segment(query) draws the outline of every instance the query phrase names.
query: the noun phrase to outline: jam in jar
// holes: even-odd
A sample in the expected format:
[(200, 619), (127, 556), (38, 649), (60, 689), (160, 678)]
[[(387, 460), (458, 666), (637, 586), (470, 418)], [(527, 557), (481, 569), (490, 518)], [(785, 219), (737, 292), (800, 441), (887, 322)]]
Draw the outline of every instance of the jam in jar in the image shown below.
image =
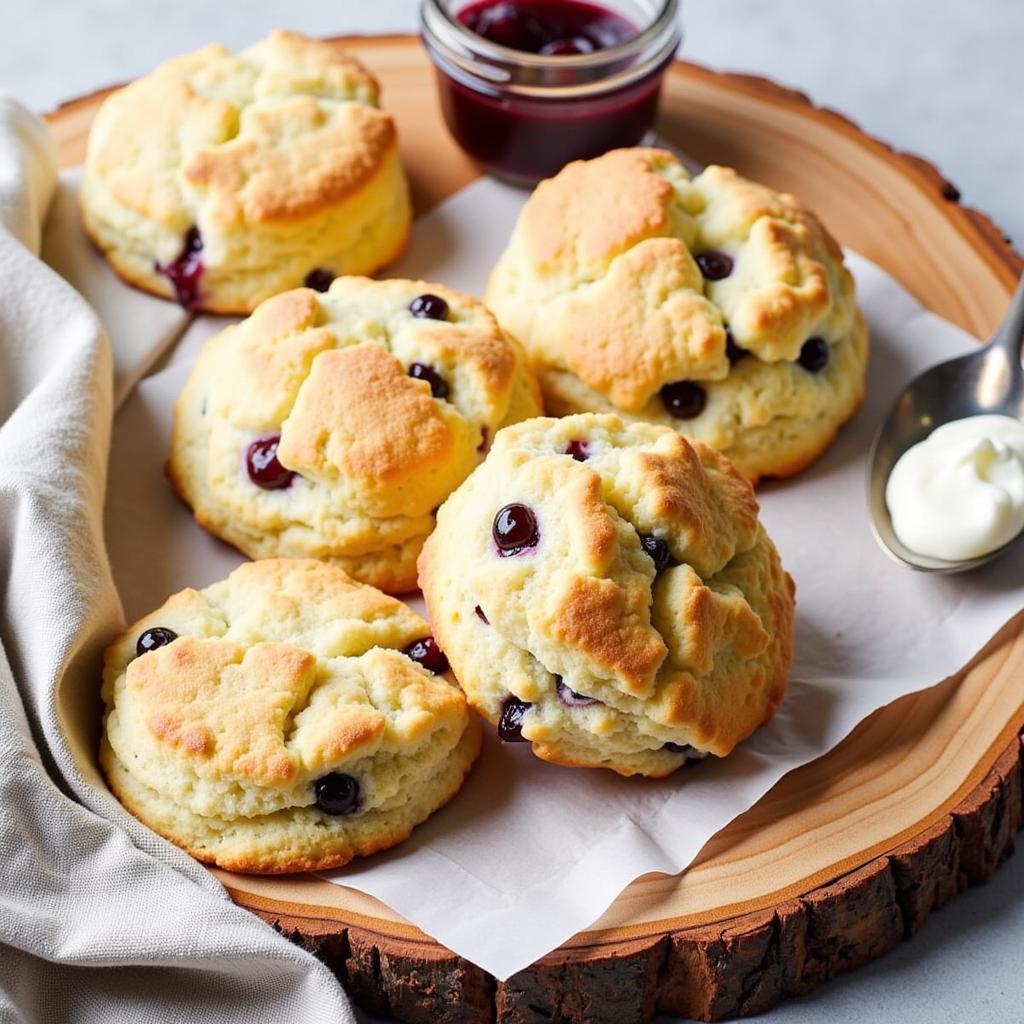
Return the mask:
[(527, 185), (552, 175), (570, 160), (595, 157), (610, 149), (641, 143), (654, 124), (662, 76), (680, 41), (677, 0), (602, 0), (601, 4), (577, 0), (424, 0), (422, 15), (424, 41), (437, 69), (440, 100), (447, 126), (464, 150), (490, 171), (507, 180)]

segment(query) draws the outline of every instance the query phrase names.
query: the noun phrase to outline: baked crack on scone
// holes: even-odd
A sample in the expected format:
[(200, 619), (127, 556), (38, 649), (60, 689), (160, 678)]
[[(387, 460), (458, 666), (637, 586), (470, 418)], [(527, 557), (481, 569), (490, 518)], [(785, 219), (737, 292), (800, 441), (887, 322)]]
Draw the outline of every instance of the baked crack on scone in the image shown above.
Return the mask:
[(448, 665), (423, 620), (405, 605), (349, 578), (337, 567), (311, 560), (268, 560), (243, 565), (225, 580), (200, 591), (184, 589), (130, 628), (106, 650), (103, 694), (106, 710), (99, 760), (115, 795), (136, 817), (198, 859), (235, 871), (269, 873), (327, 869), (395, 845), (457, 792), (479, 751), (482, 736), (460, 690), (442, 676)]
[(867, 331), (840, 248), (815, 216), (797, 199), (746, 180), (730, 169), (711, 165), (693, 180), (672, 153), (654, 149), (625, 149), (566, 166), (557, 176), (540, 184), (524, 207), (507, 248), (492, 273), (485, 299), (504, 327), (524, 343), (538, 373), (548, 413), (611, 412), (628, 419), (664, 424), (727, 454), (748, 479), (795, 474), (817, 458), (862, 401), (868, 351)]
[(520, 345), (503, 332), (492, 314), (476, 300), (440, 286), (410, 281), (338, 277), (326, 294), (300, 288), (265, 301), (248, 319), (207, 342), (176, 405), (168, 476), (203, 526), (252, 557), (312, 557), (330, 559), (357, 578), (394, 594), (416, 589), (416, 559), (442, 501), (478, 465), (498, 428), (541, 413), (538, 387)]
[(581, 414), (557, 420), (538, 418), (501, 431), (486, 460), (444, 504), (420, 558), (420, 580), (434, 632), (470, 702), (508, 741), (527, 740), (538, 757), (565, 765), (609, 768), (623, 775), (665, 776), (692, 758), (725, 754), (772, 716), (783, 695), (792, 655), (794, 587), (760, 521), (752, 487), (721, 453), (662, 426), (627, 422), (611, 415)]
[(148, 292), (178, 300), (186, 309), (245, 314), (267, 297), (305, 283), (322, 289), (338, 274), (369, 274), (400, 256), (411, 226), (411, 208), (392, 117), (377, 108), (379, 84), (339, 43), (312, 39), (291, 32), (279, 31), (237, 55), (217, 43), (171, 60), (105, 100), (91, 128), (80, 196), (86, 229), (121, 277)]

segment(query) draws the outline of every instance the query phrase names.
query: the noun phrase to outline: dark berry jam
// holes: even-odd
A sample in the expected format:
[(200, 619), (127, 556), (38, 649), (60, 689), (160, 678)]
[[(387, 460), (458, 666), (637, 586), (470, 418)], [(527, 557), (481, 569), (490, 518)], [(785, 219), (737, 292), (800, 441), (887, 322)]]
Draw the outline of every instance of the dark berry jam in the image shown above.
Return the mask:
[(803, 344), (798, 359), (799, 364), (810, 373), (818, 373), (826, 367), (829, 361), (829, 347), (826, 341), (819, 337), (812, 337)]
[(566, 685), (560, 676), (556, 676), (556, 693), (560, 702), (567, 707), (574, 708), (597, 705), (602, 703), (600, 700), (582, 695), (574, 691)]
[(673, 560), (668, 545), (665, 540), (653, 535), (639, 535), (642, 548), (651, 558), (655, 565), (656, 570), (659, 571), (671, 565)]
[(528, 742), (522, 735), (523, 720), (526, 713), (532, 705), (513, 696), (509, 696), (503, 703), (498, 725), (498, 734), (501, 740), (508, 742)]
[(706, 390), (700, 385), (692, 381), (683, 380), (664, 385), (659, 392), (666, 411), (676, 419), (691, 419), (697, 417), (705, 409), (707, 398)]
[[(680, 42), (675, 0), (651, 22), (633, 23), (621, 14), (585, 0), (478, 0), (462, 6), (450, 0), (424, 0), (424, 40), (437, 67), (441, 106), (449, 130), (467, 153), (497, 175), (521, 184), (530, 184), (556, 173), (570, 160), (594, 158), (611, 149), (639, 144), (655, 123), (662, 76)], [(441, 9), (456, 13), (457, 29), (435, 12)]]
[(571, 440), (564, 450), (564, 454), (571, 456), (575, 461), (582, 462), (587, 460), (589, 456), (589, 448), (586, 442), (579, 440)]
[(726, 254), (716, 251), (705, 251), (696, 255), (695, 259), (704, 278), (713, 281), (717, 281), (729, 277), (733, 270), (734, 262), (732, 258)]
[(525, 505), (514, 503), (505, 506), (496, 514), (492, 526), (492, 535), (500, 555), (504, 557), (518, 554), (525, 550), (536, 546), (539, 540), (539, 529), (533, 512)]
[(433, 398), (446, 399), (449, 393), (449, 386), (446, 380), (429, 364), (414, 362), (409, 366), (408, 375), (414, 378), (425, 381), (429, 384)]
[(463, 8), (458, 14), (458, 20), (472, 31), (493, 43), (518, 51), (557, 56), (572, 56), (593, 52), (622, 44), (637, 34), (637, 28), (623, 16), (582, 0), (480, 0)]
[(331, 270), (318, 267), (310, 271), (307, 275), (304, 281), (305, 286), (319, 292), (326, 292), (329, 288), (333, 281), (335, 276)]
[(426, 293), (413, 299), (408, 308), (414, 317), (422, 319), (446, 320), (449, 309), (447, 302), (442, 298), (434, 294)]
[(140, 656), (160, 647), (165, 646), (177, 639), (178, 634), (169, 628), (161, 627), (153, 627), (143, 632), (138, 639), (136, 647), (136, 655)]
[(174, 260), (167, 264), (154, 263), (154, 269), (168, 278), (174, 289), (179, 305), (188, 310), (195, 309), (199, 304), (201, 294), (199, 284), (205, 270), (201, 254), (204, 247), (199, 229), (192, 225), (185, 234), (182, 250)]
[(314, 781), (315, 802), (318, 808), (327, 814), (336, 816), (353, 814), (359, 807), (360, 788), (358, 780), (348, 774), (333, 772)]
[(448, 670), (449, 661), (432, 636), (416, 640), (406, 647), (403, 652), (412, 660), (433, 674), (439, 674)]
[(286, 488), (291, 484), (296, 474), (282, 466), (277, 457), (278, 446), (280, 441), (280, 435), (273, 435), (253, 442), (248, 448), (246, 454), (246, 468), (251, 482), (264, 490), (274, 490)]
[(443, 76), (438, 87), (445, 121), (461, 147), (474, 159), (499, 176), (514, 183), (528, 185), (556, 174), (566, 164), (577, 159), (590, 159), (616, 148), (638, 145), (654, 122), (659, 101), (661, 73), (653, 79), (606, 96), (600, 103), (587, 104), (582, 101), (555, 103), (503, 102), (470, 89)]

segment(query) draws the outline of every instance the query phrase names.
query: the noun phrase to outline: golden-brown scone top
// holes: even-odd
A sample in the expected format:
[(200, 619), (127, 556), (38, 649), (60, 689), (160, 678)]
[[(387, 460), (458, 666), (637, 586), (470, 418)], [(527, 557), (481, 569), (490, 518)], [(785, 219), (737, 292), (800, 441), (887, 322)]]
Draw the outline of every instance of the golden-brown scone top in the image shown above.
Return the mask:
[[(434, 510), (476, 466), (499, 427), (540, 413), (538, 389), (520, 346), (503, 332), (490, 312), (477, 301), (446, 288), (424, 282), (339, 277), (326, 294), (300, 288), (266, 301), (243, 324), (229, 328), (206, 345), (176, 407), (169, 472), (178, 490), (194, 509), (200, 523), (253, 557), (276, 555), (329, 558), (359, 579), (395, 593), (415, 588), (415, 559), (434, 522)], [(282, 489), (262, 489), (246, 471), (250, 445), (277, 436), (276, 459), (293, 476)], [(424, 294), (440, 299), (448, 307), (443, 320), (413, 315), (411, 305)]]
[[(583, 413), (558, 420), (536, 419), (502, 430), (484, 464), (446, 501), (420, 558), (420, 580), (435, 631), (471, 704), (507, 735), (510, 714), (539, 757), (565, 764), (609, 767), (622, 774), (666, 775), (692, 756), (724, 755), (773, 713), (782, 696), (792, 654), (793, 589), (759, 520), (751, 486), (719, 452), (665, 428)], [(494, 525), (508, 509), (515, 518), (531, 517), (536, 529), (517, 550), (501, 549)]]
[(179, 289), (178, 298), (192, 308), (223, 312), (247, 312), (272, 293), (299, 285), (310, 272), (369, 273), (395, 257), (404, 246), (411, 218), (407, 189), (398, 159), (396, 129), (390, 116), (377, 108), (378, 83), (340, 44), (279, 30), (238, 55), (215, 43), (167, 62), (106, 100), (91, 131), (81, 198), (87, 227), (120, 274), (139, 286), (171, 297), (175, 291), (166, 268), (179, 259), (197, 230), (203, 266), (194, 294)]
[[(335, 865), (394, 843), (456, 791), (480, 744), (459, 689), (414, 662), (409, 646), (429, 635), (429, 626), (405, 605), (354, 581), (333, 565), (309, 560), (269, 560), (243, 565), (224, 581), (200, 591), (185, 589), (126, 631), (107, 651), (103, 693), (107, 708), (101, 760), (115, 793), (142, 821), (198, 857), (239, 871), (309, 870)], [(354, 793), (349, 808), (331, 810), (318, 795), (318, 786), (340, 773)]]
[[(663, 423), (725, 451), (748, 477), (792, 472), (818, 454), (861, 399), (867, 336), (840, 248), (812, 213), (794, 198), (743, 179), (730, 168), (711, 166), (693, 180), (672, 154), (657, 149), (626, 149), (572, 164), (539, 185), (524, 208), (508, 246), (491, 276), (486, 298), (504, 326), (523, 341), (536, 365), (551, 412), (615, 411), (643, 420)], [(679, 419), (666, 407), (661, 389), (680, 381), (696, 382), (706, 395), (706, 407), (693, 418)], [(821, 338), (831, 356), (825, 369), (809, 372), (799, 359), (810, 338)], [(723, 278), (705, 277), (699, 264), (708, 254), (727, 257), (732, 271)], [(793, 433), (784, 421), (801, 420), (802, 434)]]

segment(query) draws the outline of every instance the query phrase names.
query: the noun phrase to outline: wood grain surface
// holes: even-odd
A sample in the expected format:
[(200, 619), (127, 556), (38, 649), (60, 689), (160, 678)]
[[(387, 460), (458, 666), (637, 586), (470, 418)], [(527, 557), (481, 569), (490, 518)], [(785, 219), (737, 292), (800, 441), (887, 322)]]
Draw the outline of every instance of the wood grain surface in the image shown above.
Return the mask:
[[(760, 802), (713, 838), (684, 876), (637, 879), (590, 929), (504, 983), (445, 949), (372, 897), (310, 877), (258, 878), (215, 871), (233, 898), (326, 960), (357, 1001), (373, 1012), (413, 1024), (640, 1023), (661, 1010), (710, 1021), (751, 1014), (877, 957), (920, 928), (930, 913), (968, 885), (985, 880), (1011, 851), (1022, 819), (1021, 731), (1024, 727), (1024, 616), (1017, 616), (957, 677), (875, 712), (830, 754), (785, 776)], [(699, 161), (731, 164), (748, 176), (801, 195), (841, 240), (885, 268), (929, 308), (982, 339), (998, 325), (1024, 262), (985, 215), (959, 205), (957, 191), (930, 163), (869, 137), (843, 116), (762, 78), (712, 72), (680, 61), (667, 74), (659, 132)], [(423, 212), (474, 179), (479, 172), (449, 138), (437, 107), (431, 68), (417, 40), (406, 37), (350, 39), (349, 43), (382, 81), (385, 105), (396, 115), (417, 211)], [(104, 92), (65, 104), (49, 118), (64, 166), (80, 163), (92, 118)]]

